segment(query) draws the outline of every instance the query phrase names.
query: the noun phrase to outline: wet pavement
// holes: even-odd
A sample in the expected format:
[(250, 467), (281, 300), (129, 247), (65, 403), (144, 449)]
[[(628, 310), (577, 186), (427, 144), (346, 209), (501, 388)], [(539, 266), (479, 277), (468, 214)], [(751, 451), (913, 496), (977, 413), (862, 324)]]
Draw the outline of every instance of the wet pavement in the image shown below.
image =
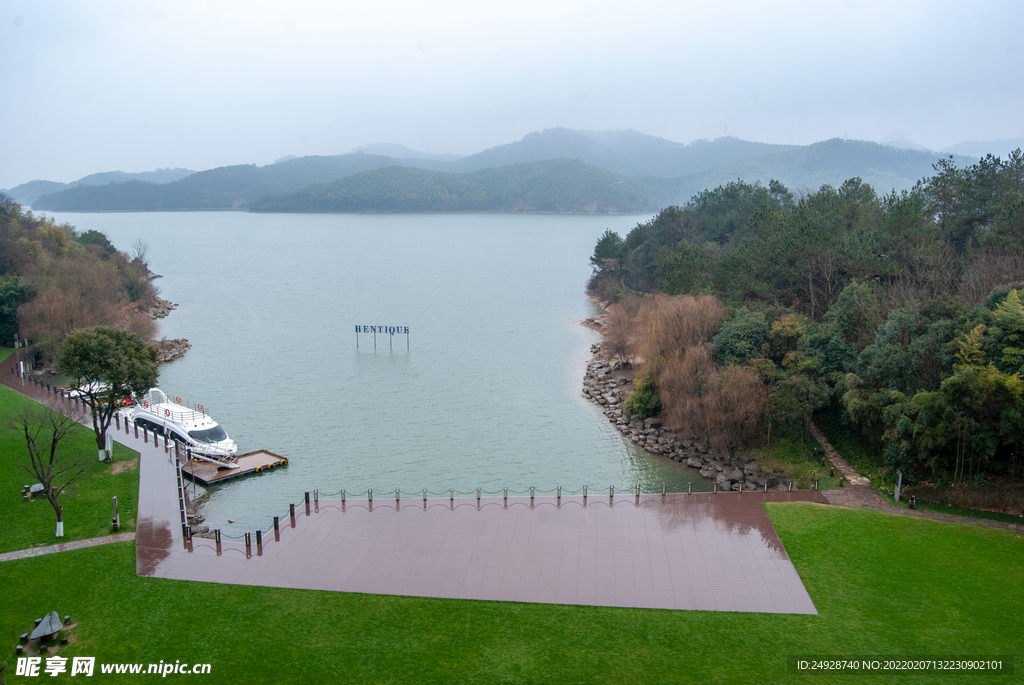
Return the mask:
[(644, 495), (569, 497), (517, 498), (447, 499), (393, 501), (341, 500), (313, 500), (308, 514), (303, 499), (297, 497), (294, 527), (290, 515), (281, 516), (277, 538), (269, 521), (260, 547), (253, 530), (248, 554), (243, 543), (223, 539), (219, 546), (212, 539), (192, 538), (192, 552), (186, 549), (178, 516), (174, 464), (159, 452), (142, 459), (137, 568), (140, 575), (198, 581), (393, 595), (646, 608), (812, 614), (817, 612), (764, 510), (763, 501), (825, 501), (820, 492), (794, 492)]
[[(210, 582), (409, 596), (668, 609), (813, 614), (817, 612), (763, 508), (765, 501), (828, 501), (817, 491), (645, 495), (596, 493), (589, 496), (523, 498), (444, 499), (418, 500), (377, 500), (371, 509), (366, 499), (324, 500), (311, 504), (308, 515), (302, 498), (297, 497), (294, 527), (288, 515), (281, 516), (278, 540), (268, 520), (261, 548), (253, 531), (249, 555), (243, 542), (223, 539), (219, 547), (213, 540), (193, 538), (190, 552), (183, 537), (178, 469), (173, 451), (124, 433), (115, 429), (115, 439), (140, 452), (140, 487), (136, 536), (137, 574), (146, 576)], [(16, 389), (37, 399), (45, 399), (45, 391), (15, 379)]]

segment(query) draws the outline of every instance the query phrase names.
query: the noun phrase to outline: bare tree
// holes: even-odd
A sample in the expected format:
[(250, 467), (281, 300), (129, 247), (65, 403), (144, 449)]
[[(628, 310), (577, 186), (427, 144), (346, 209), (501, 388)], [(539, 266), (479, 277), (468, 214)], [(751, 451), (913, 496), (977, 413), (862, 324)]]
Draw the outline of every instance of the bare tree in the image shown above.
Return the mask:
[(147, 263), (147, 259), (149, 248), (148, 242), (143, 239), (139, 238), (132, 243), (131, 253), (130, 255), (133, 261), (137, 261), (143, 264)]
[(1024, 256), (1017, 252), (993, 247), (980, 255), (965, 268), (959, 288), (959, 293), (966, 303), (970, 305), (982, 303), (988, 294), (998, 285), (1018, 282), (1024, 279)]
[(24, 435), (30, 464), (18, 464), (37, 479), (43, 487), (43, 492), (56, 514), (56, 537), (63, 537), (63, 510), (57, 499), (65, 490), (88, 473), (93, 462), (83, 452), (70, 450), (60, 445), (78, 425), (72, 410), (66, 415), (51, 406), (33, 405), (10, 417), (7, 424)]
[(604, 336), (604, 344), (607, 350), (621, 362), (622, 366), (628, 367), (632, 365), (635, 355), (636, 321), (638, 308), (625, 307), (625, 302), (613, 304), (608, 307), (607, 326)]
[(718, 370), (712, 377), (709, 390), (704, 399), (703, 411), (712, 443), (722, 451), (742, 446), (747, 441), (756, 439), (758, 424), (767, 404), (767, 392), (760, 374), (748, 367), (731, 366)]
[(705, 295), (697, 297), (658, 295), (644, 303), (640, 315), (643, 322), (642, 355), (647, 360), (671, 357), (688, 348), (708, 343), (717, 331), (725, 309), (715, 296)]

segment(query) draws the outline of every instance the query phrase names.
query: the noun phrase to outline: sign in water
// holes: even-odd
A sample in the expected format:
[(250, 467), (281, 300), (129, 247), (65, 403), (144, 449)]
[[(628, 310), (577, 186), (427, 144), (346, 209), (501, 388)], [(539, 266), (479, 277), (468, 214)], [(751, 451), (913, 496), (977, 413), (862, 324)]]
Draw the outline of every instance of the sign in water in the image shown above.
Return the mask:
[(389, 347), (393, 347), (392, 341), (395, 334), (405, 334), (407, 337), (407, 351), (409, 348), (409, 326), (391, 326), (387, 325), (381, 326), (377, 326), (355, 325), (356, 340), (358, 349), (359, 343), (359, 333), (372, 333), (374, 336), (374, 349), (376, 349), (376, 333), (389, 334)]

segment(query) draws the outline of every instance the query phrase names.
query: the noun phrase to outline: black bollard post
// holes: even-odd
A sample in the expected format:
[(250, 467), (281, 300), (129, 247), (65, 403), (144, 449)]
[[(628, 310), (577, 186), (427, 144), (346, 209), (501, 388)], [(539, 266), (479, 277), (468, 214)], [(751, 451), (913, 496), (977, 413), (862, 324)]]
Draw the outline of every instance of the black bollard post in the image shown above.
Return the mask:
[(261, 529), (256, 531), (257, 553), (258, 556), (262, 556), (262, 533)]
[(216, 555), (220, 556), (222, 552), (221, 539), (221, 533), (220, 529), (215, 529)]
[(424, 489), (422, 494), (423, 498), (423, 504), (424, 512), (427, 508), (427, 491), (428, 490)]
[(585, 507), (587, 503), (588, 490), (586, 485), (584, 486), (583, 495), (583, 503)]
[(561, 486), (557, 486), (557, 506), (559, 506), (560, 508), (561, 490)]
[(346, 509), (346, 493), (344, 489), (341, 492), (341, 501), (342, 511), (344, 512)]
[(296, 528), (295, 507), (294, 503), (290, 503), (290, 524), (292, 528)]
[(310, 515), (310, 500), (309, 493), (308, 491), (304, 493), (305, 514), (308, 516)]
[(273, 516), (273, 525), (275, 537), (275, 541), (280, 541), (279, 518), (278, 516)]
[(831, 467), (830, 470), (830, 477), (834, 477), (835, 473), (835, 471), (834, 467)]
[(372, 492), (372, 488), (368, 490), (368, 505), (369, 511), (372, 511), (373, 505)]
[(314, 510), (315, 512), (319, 512), (318, 494), (318, 489), (314, 489)]
[(246, 557), (250, 559), (252, 555), (251, 552), (251, 539), (250, 534), (247, 530), (245, 533), (245, 539)]
[(507, 487), (505, 487), (503, 491), (503, 502), (504, 502), (503, 506), (507, 509)]

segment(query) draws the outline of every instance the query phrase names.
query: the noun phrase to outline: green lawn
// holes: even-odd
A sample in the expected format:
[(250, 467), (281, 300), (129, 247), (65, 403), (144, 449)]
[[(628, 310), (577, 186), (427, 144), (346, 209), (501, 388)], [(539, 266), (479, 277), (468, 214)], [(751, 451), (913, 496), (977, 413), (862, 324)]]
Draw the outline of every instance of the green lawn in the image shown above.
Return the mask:
[(80, 622), (76, 642), (61, 654), (96, 656), (100, 662), (177, 660), (212, 663), (212, 682), (263, 683), (307, 682), (402, 683), (695, 683), (968, 682), (1022, 682), (1024, 676), (903, 675), (786, 676), (786, 655), (1017, 655), (1024, 654), (1020, 618), (1024, 613), (1024, 539), (1012, 532), (805, 503), (770, 504), (768, 510), (820, 614), (816, 616), (641, 610), (391, 597), (194, 583), (135, 577), (134, 545), (123, 543), (0, 564), (5, 599), (0, 604), (0, 632), (10, 649), (32, 620), (53, 609)]
[[(117, 495), (121, 516), (121, 532), (133, 531), (138, 493), (138, 453), (115, 442), (112, 464), (104, 464), (97, 461), (94, 432), (84, 427), (76, 430), (62, 446), (69, 450), (80, 450), (89, 461), (91, 471), (61, 496), (60, 501), (64, 505), (65, 535), (59, 539), (55, 537), (55, 511), (44, 498), (25, 502), (21, 495), (23, 485), (37, 483), (35, 479), (18, 465), (29, 463), (24, 436), (8, 426), (5, 419), (36, 403), (5, 387), (0, 386), (0, 552), (111, 534), (112, 497)], [(136, 466), (117, 474), (112, 473), (119, 463), (127, 461)]]

